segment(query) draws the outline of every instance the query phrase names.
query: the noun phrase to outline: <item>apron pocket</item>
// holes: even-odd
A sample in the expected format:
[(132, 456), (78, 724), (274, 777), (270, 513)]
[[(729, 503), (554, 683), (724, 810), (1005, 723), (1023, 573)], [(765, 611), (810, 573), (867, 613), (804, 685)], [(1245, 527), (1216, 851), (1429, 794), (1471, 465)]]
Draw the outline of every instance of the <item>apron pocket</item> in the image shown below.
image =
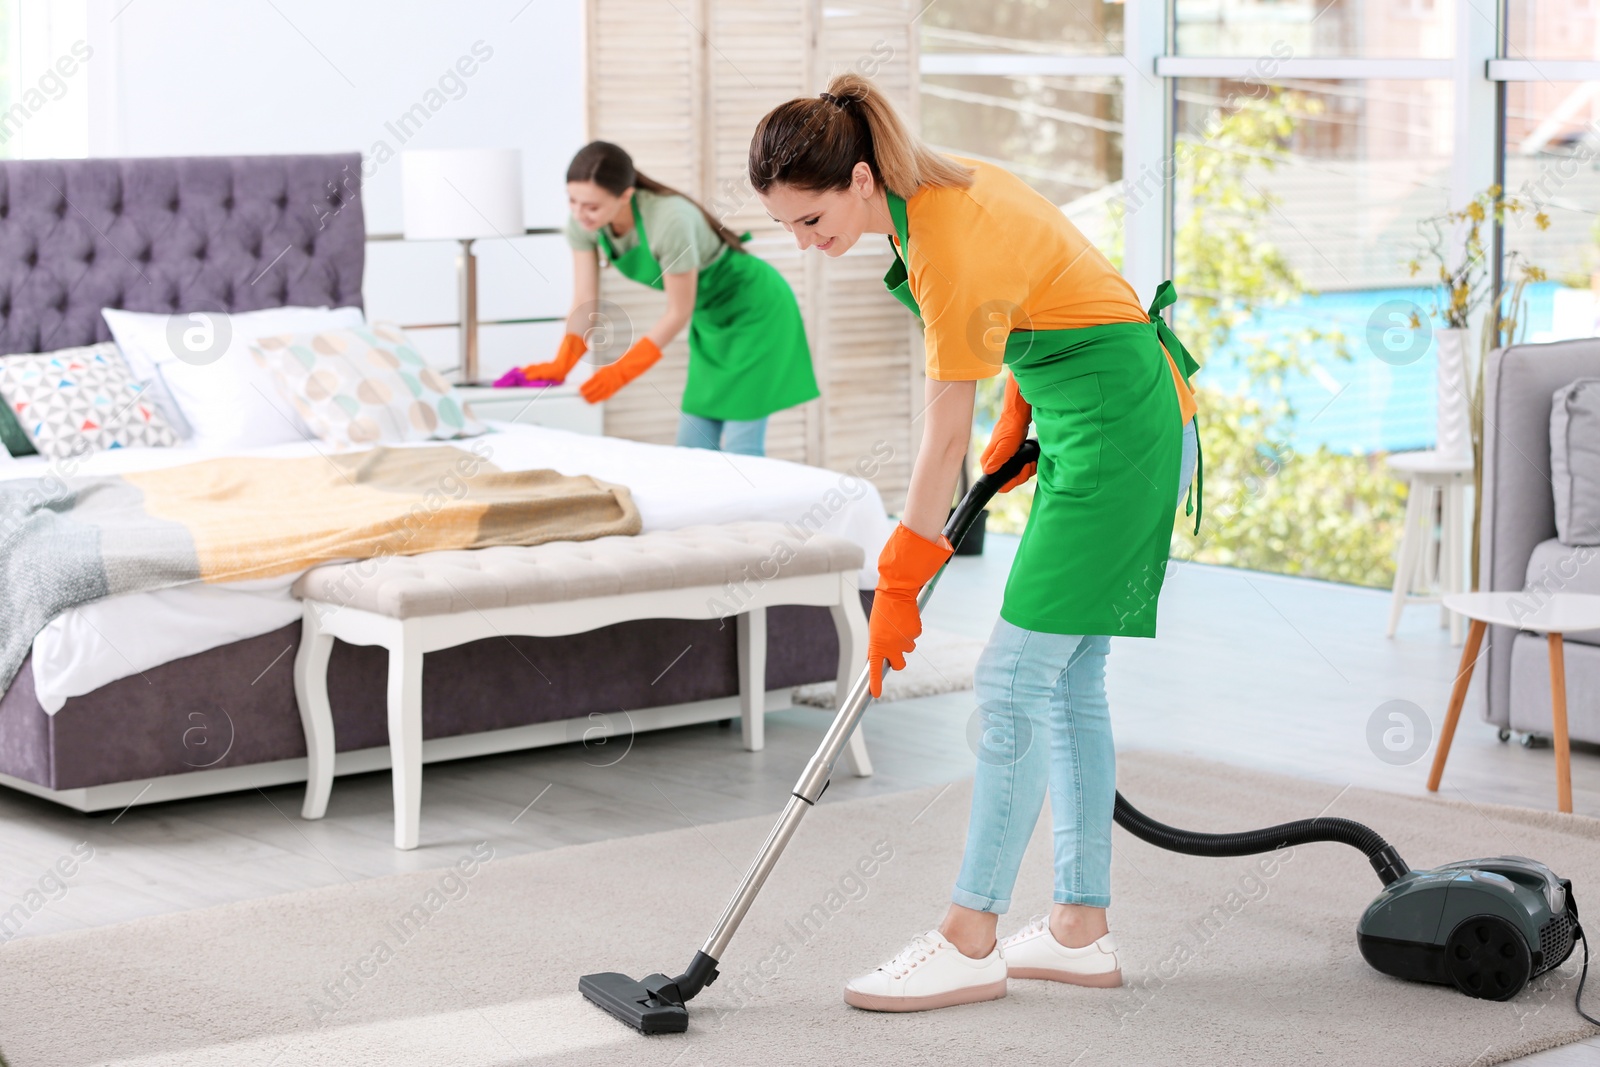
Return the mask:
[(1099, 483), (1103, 437), (1104, 404), (1098, 374), (1091, 373), (1052, 383), (1041, 390), (1033, 412), (1042, 452), (1037, 475), (1040, 483), (1053, 491), (1093, 490)]

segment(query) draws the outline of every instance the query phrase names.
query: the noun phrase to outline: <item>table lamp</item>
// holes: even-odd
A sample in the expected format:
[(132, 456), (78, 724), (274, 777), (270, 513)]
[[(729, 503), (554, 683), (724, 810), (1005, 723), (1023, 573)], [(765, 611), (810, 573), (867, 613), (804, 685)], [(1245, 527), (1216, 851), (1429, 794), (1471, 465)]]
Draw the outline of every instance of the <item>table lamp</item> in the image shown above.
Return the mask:
[(462, 247), (457, 262), (460, 323), (459, 373), (462, 383), (473, 384), (478, 378), (478, 328), (475, 238), (522, 236), (525, 231), (519, 149), (449, 149), (409, 151), (402, 154), (404, 236), (408, 240), (455, 239)]

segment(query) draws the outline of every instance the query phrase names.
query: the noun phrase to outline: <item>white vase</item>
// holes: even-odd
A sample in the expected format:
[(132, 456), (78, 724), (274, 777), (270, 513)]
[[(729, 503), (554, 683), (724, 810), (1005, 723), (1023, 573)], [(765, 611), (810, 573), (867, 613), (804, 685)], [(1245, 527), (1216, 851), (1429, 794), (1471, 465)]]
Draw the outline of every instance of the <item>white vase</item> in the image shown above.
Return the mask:
[(1441, 458), (1470, 461), (1472, 457), (1469, 392), (1466, 354), (1470, 336), (1470, 330), (1457, 328), (1435, 330), (1437, 357), (1437, 425), (1435, 449)]

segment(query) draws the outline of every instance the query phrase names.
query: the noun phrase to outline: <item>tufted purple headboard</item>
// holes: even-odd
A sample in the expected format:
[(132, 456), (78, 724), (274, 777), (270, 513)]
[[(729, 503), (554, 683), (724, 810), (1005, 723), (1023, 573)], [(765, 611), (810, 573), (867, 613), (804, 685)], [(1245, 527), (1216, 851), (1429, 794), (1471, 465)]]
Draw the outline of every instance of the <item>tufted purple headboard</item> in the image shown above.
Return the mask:
[(104, 306), (146, 312), (241, 311), (288, 305), (361, 306), (365, 233), (360, 197), (361, 156), (353, 154), (16, 161), (0, 162), (0, 355), (53, 350), (110, 339), (100, 311)]

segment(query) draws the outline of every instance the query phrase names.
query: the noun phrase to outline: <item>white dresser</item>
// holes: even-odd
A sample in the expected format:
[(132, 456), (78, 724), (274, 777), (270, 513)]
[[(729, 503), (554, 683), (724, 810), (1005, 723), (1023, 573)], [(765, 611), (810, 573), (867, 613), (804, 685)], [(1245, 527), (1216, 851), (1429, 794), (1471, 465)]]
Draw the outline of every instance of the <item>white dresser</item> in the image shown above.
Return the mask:
[(604, 403), (592, 405), (584, 401), (575, 383), (570, 380), (562, 385), (553, 387), (495, 388), (488, 386), (456, 386), (456, 393), (470, 404), (480, 419), (535, 425), (587, 434), (600, 435), (603, 431)]

